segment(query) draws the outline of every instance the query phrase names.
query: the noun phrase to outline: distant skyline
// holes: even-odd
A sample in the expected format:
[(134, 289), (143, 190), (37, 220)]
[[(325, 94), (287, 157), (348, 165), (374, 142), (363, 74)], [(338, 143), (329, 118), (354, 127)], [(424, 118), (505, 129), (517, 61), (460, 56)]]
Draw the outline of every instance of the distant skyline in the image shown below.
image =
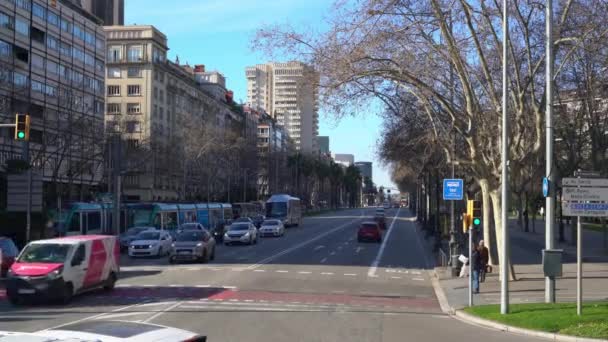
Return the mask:
[[(234, 91), (236, 101), (242, 102), (246, 101), (246, 86), (245, 67), (268, 62), (268, 58), (260, 53), (251, 51), (250, 46), (255, 31), (263, 25), (289, 22), (293, 27), (303, 27), (320, 24), (320, 18), (324, 17), (332, 5), (332, 0), (281, 0), (273, 1), (229, 0), (221, 1), (179, 0), (179, 2), (170, 2), (158, 0), (126, 0), (125, 5), (125, 25), (153, 25), (168, 36), (169, 58), (174, 61), (177, 55), (182, 64), (204, 64), (209, 71), (216, 70), (224, 74), (227, 88)], [(353, 154), (356, 161), (368, 161), (373, 162), (374, 173), (373, 180), (378, 185), (393, 187), (388, 170), (382, 167), (375, 154), (377, 140), (380, 136), (382, 120), (372, 111), (364, 116), (346, 117), (337, 120), (321, 108), (319, 135), (330, 136), (330, 152)], [(291, 59), (287, 56), (278, 62)]]

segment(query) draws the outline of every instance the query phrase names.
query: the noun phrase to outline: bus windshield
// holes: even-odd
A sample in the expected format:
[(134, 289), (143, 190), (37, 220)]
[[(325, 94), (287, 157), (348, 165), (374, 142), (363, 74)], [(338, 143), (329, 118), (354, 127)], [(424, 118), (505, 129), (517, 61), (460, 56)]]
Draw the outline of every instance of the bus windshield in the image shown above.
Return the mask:
[(273, 202), (271, 203), (266, 203), (266, 217), (277, 218), (281, 218), (286, 216), (287, 214), (287, 203), (283, 202)]
[(139, 209), (134, 209), (132, 213), (132, 223), (134, 226), (137, 225), (148, 225), (151, 223), (150, 220), (152, 209), (141, 209), (137, 208)]

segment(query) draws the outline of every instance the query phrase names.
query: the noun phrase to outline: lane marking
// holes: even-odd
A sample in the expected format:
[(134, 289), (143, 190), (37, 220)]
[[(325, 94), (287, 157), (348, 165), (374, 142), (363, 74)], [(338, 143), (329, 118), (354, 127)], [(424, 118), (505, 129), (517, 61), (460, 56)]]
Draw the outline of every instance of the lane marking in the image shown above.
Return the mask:
[(396, 219), (398, 216), (401, 208), (400, 207), (397, 211), (397, 212), (393, 218), (393, 220), (385, 236), (382, 241), (382, 244), (375, 259), (372, 263), (370, 268), (368, 272), (368, 276), (372, 276), (376, 274), (377, 268), (382, 257), (388, 241), (391, 234), (393, 230)]
[(266, 272), (266, 271), (261, 269), (258, 269), (254, 270), (254, 272)]
[(353, 273), (344, 273), (344, 276), (357, 276), (357, 274)]
[(317, 246), (312, 250), (315, 251), (316, 251), (320, 249), (321, 249), (326, 247), (323, 245), (319, 245)]
[(321, 275), (332, 275), (335, 273), (331, 272), (321, 272)]
[(290, 271), (284, 270), (277, 270), (274, 272), (279, 273), (287, 273)]
[(321, 263), (325, 263), (327, 260), (326, 256), (325, 258), (324, 258), (319, 262)]
[(336, 254), (333, 250), (330, 254), (330, 256), (332, 256)]
[(76, 320), (65, 323), (55, 326), (44, 329), (41, 331), (55, 330), (62, 327), (73, 324), (79, 323), (88, 320), (93, 320), (97, 318), (111, 313), (115, 313), (127, 310), (136, 307), (137, 307), (144, 303), (138, 303), (126, 306), (125, 306), (106, 312), (86, 317)]
[(211, 286), (206, 284), (204, 285), (197, 285), (194, 287), (200, 288), (204, 288), (211, 287)]
[(392, 276), (391, 279), (402, 279), (402, 277), (396, 276)]
[(222, 288), (229, 289), (237, 289), (237, 287), (235, 286), (221, 286)]
[(415, 275), (419, 275), (422, 273), (419, 271), (412, 271), (411, 273)]
[(290, 253), (307, 245), (313, 242), (321, 239), (328, 235), (343, 229), (351, 225), (356, 222), (362, 219), (363, 211), (360, 216), (353, 220), (339, 226), (333, 229), (329, 230), (310, 239), (291, 247), (284, 250), (278, 253), (264, 259), (260, 261), (255, 264), (250, 265), (247, 269), (255, 269), (276, 259), (286, 254)]
[(169, 287), (179, 287), (182, 285), (176, 284), (170, 284)]
[(299, 271), (298, 274), (310, 274), (313, 272), (307, 271)]
[(412, 280), (419, 281), (423, 281), (426, 279), (422, 278), (414, 277), (416, 278), (412, 278)]
[(183, 303), (179, 301), (169, 307), (162, 310), (148, 318), (142, 321), (143, 323), (147, 323), (159, 317), (163, 314), (167, 312), (172, 310), (181, 304)]
[(147, 312), (143, 312), (140, 311), (136, 312), (123, 312), (119, 313), (109, 314), (94, 318), (93, 320), (100, 320), (113, 319), (121, 317), (133, 316), (138, 315), (147, 314)]
[(356, 252), (355, 250), (356, 254), (359, 254), (361, 250), (365, 249), (362, 247), (357, 247)]

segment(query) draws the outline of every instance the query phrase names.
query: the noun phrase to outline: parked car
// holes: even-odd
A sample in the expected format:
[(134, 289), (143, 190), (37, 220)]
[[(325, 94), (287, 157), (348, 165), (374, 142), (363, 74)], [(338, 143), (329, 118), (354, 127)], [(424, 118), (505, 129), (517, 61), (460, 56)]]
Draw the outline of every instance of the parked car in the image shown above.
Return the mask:
[(125, 251), (128, 250), (130, 244), (137, 235), (142, 232), (148, 230), (153, 230), (156, 228), (154, 227), (147, 227), (141, 226), (143, 227), (134, 227), (130, 228), (119, 236), (120, 246), (121, 251)]
[(6, 237), (0, 237), (0, 277), (6, 277), (6, 275), (11, 266), (14, 262), (19, 252), (17, 247), (11, 239)]
[(185, 230), (178, 234), (176, 240), (172, 243), (170, 253), (169, 262), (174, 263), (181, 260), (190, 260), (199, 261), (205, 263), (215, 258), (215, 247), (216, 243), (214, 238), (207, 230), (203, 229), (204, 230)]
[(285, 228), (281, 220), (273, 219), (268, 220), (264, 220), (259, 229), (259, 234), (261, 237), (268, 236), (283, 236), (285, 232)]
[(59, 299), (64, 303), (68, 303), (73, 295), (100, 287), (112, 291), (118, 278), (119, 270), (119, 254), (116, 236), (84, 235), (34, 241), (29, 243), (19, 255), (9, 270), (6, 289), (9, 301), (14, 304), (18, 304), (24, 299)]
[(171, 246), (173, 239), (168, 231), (162, 230), (148, 230), (140, 233), (134, 238), (130, 245), (128, 253), (130, 257), (141, 256), (158, 256), (158, 257), (166, 255), (170, 253)]
[(360, 226), (357, 234), (357, 238), (358, 242), (369, 241), (378, 242), (378, 243), (382, 242), (382, 237), (380, 228), (376, 222), (363, 222)]
[(28, 342), (47, 342), (108, 341), (117, 342), (121, 341), (138, 342), (171, 341), (203, 342), (207, 341), (206, 337), (192, 332), (180, 329), (148, 323), (124, 321), (118, 320), (88, 320), (86, 321), (79, 321), (58, 327), (30, 333), (12, 332), (0, 331), (0, 342), (19, 341)]
[(224, 235), (224, 245), (230, 245), (234, 243), (238, 243), (253, 244), (258, 242), (258, 233), (257, 229), (252, 222), (234, 222), (229, 228), (227, 232)]

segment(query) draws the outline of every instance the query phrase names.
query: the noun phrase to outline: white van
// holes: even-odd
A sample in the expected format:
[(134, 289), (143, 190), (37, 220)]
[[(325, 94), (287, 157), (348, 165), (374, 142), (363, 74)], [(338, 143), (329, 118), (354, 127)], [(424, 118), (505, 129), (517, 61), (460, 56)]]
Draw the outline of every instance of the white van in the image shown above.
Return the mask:
[(115, 236), (92, 235), (85, 235), (34, 241), (29, 243), (21, 252), (9, 270), (6, 288), (9, 301), (14, 304), (18, 304), (23, 298), (59, 299), (65, 303), (69, 302), (73, 295), (92, 289), (102, 287), (107, 290), (112, 290), (118, 277), (120, 250), (118, 241)]

